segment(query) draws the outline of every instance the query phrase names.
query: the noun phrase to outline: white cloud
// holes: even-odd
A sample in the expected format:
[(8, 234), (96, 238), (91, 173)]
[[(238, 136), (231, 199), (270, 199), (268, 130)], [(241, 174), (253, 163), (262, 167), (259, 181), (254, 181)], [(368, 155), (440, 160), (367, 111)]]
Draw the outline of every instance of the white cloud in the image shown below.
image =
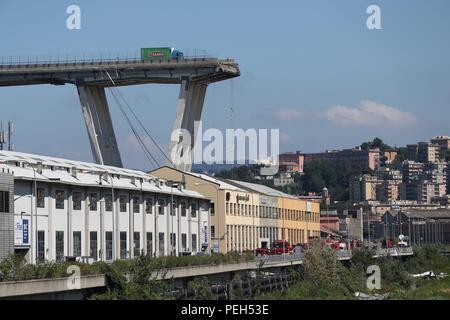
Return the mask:
[(351, 127), (365, 126), (368, 127), (407, 127), (415, 125), (417, 123), (417, 119), (414, 114), (402, 111), (398, 109), (375, 102), (371, 101), (363, 101), (355, 108), (349, 107), (342, 105), (335, 105), (323, 112), (321, 116), (333, 124), (338, 126)]
[(289, 134), (282, 132), (280, 132), (280, 137), (279, 137), (281, 142), (289, 142), (293, 140), (293, 139)]
[(302, 118), (304, 114), (303, 111), (296, 109), (277, 109), (273, 111), (273, 113), (276, 119), (283, 122), (293, 122), (298, 120)]

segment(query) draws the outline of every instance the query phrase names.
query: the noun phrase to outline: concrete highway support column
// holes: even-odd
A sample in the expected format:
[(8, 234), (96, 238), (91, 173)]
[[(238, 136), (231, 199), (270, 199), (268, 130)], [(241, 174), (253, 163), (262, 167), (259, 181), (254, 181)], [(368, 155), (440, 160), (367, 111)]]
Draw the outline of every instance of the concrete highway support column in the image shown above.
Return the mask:
[(108, 165), (118, 167), (123, 167), (112, 123), (104, 88), (102, 87), (77, 85), (78, 93), (81, 105), (83, 115), (86, 125), (90, 142), (94, 160), (97, 164)]
[[(207, 84), (197, 82), (184, 79), (182, 81), (177, 106), (176, 118), (173, 124), (171, 136), (171, 146), (169, 155), (173, 163), (177, 169), (185, 171), (191, 171), (193, 159), (193, 149), (195, 144), (197, 129), (194, 125), (196, 121), (200, 121), (207, 88)], [(184, 142), (181, 136), (176, 133), (180, 131), (180, 129), (190, 134), (190, 143)], [(190, 147), (190, 154), (187, 149)]]

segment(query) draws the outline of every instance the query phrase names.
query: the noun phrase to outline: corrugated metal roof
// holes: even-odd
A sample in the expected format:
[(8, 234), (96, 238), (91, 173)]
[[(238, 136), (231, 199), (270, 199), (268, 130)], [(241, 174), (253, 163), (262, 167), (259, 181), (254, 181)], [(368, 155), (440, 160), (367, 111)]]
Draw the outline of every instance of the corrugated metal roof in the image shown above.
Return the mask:
[(220, 189), (238, 191), (245, 192), (245, 190), (234, 185), (228, 183), (222, 180), (220, 180), (214, 177), (209, 176), (205, 174), (203, 174), (188, 172), (190, 173), (187, 173), (200, 178), (216, 184), (218, 184)]
[[(141, 171), (127, 169), (84, 162), (23, 153), (8, 151), (0, 151), (0, 168), (4, 168), (13, 173), (16, 179), (33, 180), (82, 186), (105, 187), (132, 190), (139, 190), (151, 192), (176, 195), (197, 198), (204, 198), (201, 194), (195, 191), (191, 190), (173, 188), (166, 184), (164, 179), (160, 179)], [(43, 168), (41, 175), (34, 168), (38, 162), (42, 162)], [(75, 168), (77, 173), (73, 176), (70, 171)], [(100, 179), (100, 174), (108, 174), (104, 179)], [(22, 164), (17, 167), (16, 163)], [(157, 183), (158, 180), (163, 183)]]
[(429, 218), (427, 219), (434, 218), (441, 219), (450, 218), (450, 210), (443, 209), (439, 210), (419, 210), (415, 209), (417, 210), (407, 210), (401, 211), (403, 214), (410, 218)]
[(12, 151), (8, 151), (0, 150), (0, 163), (5, 162), (15, 162), (13, 161), (24, 162), (34, 164), (41, 162), (45, 165), (50, 166), (60, 167), (70, 169), (74, 167), (81, 170), (89, 170), (95, 172), (108, 172), (106, 173), (125, 175), (137, 177), (148, 177), (149, 175), (142, 171), (120, 168), (111, 166), (103, 165), (80, 161), (70, 160), (52, 157), (37, 155)]
[[(242, 192), (246, 192), (246, 191), (232, 184), (228, 183), (222, 179), (218, 179), (212, 176), (211, 176), (204, 174), (192, 172), (183, 171), (172, 167), (166, 166), (163, 168), (165, 168), (179, 172), (183, 174), (193, 176), (212, 183), (219, 185), (219, 189), (226, 190), (238, 191)], [(159, 170), (157, 169), (151, 171), (150, 174), (154, 171)]]
[(288, 198), (297, 199), (297, 198), (291, 195), (282, 192), (264, 185), (254, 183), (246, 182), (235, 180), (229, 180), (230, 182), (242, 187), (245, 188), (270, 196), (276, 196)]

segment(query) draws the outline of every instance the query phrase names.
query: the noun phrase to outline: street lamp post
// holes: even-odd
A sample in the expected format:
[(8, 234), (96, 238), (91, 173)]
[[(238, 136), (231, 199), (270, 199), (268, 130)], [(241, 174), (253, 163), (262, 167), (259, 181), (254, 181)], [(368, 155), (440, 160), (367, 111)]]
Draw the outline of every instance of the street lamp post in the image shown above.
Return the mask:
[[(282, 228), (283, 248), (283, 260), (285, 260), (285, 250), (286, 252), (285, 244), (286, 240), (285, 223), (285, 217), (286, 213), (284, 207), (284, 197), (281, 195), (277, 193), (273, 192), (269, 192), (268, 195), (273, 195), (281, 198), (281, 208), (279, 208), (278, 213), (279, 213), (278, 218), (279, 218), (280, 213), (282, 216)], [(307, 231), (307, 238), (308, 236), (308, 229)], [(306, 219), (307, 221), (307, 216)]]
[(170, 236), (171, 242), (171, 255), (176, 255), (175, 244), (175, 238), (173, 232), (173, 223), (174, 215), (173, 211), (174, 207), (173, 198), (173, 188), (174, 184), (172, 182), (170, 183), (171, 193), (170, 207), (171, 223), (171, 232)]
[[(32, 165), (31, 166), (33, 170), (33, 192), (31, 192), (35, 195), (31, 197), (31, 207), (32, 205), (30, 212), (30, 225), (31, 232), (29, 232), (30, 234), (30, 260), (32, 264), (34, 260), (37, 264), (37, 229), (38, 231), (37, 222), (37, 198), (36, 200), (37, 194), (36, 168)], [(34, 216), (33, 218), (33, 214), (34, 212)], [(39, 162), (38, 165), (39, 167)]]
[(370, 241), (371, 243), (370, 234), (370, 214), (368, 214), (368, 240), (369, 250), (370, 248)]
[(176, 239), (178, 239), (178, 243), (180, 240), (180, 218), (178, 217), (177, 229), (177, 233), (175, 238), (174, 231), (174, 200), (173, 189), (176, 185), (177, 188), (181, 182), (177, 181), (170, 181), (170, 180), (166, 182), (170, 187), (171, 192), (170, 207), (170, 216), (171, 222), (170, 233), (170, 237), (171, 255), (176, 256)]
[(286, 235), (285, 224), (285, 220), (286, 210), (284, 208), (284, 201), (282, 197), (282, 207), (281, 209), (283, 222), (282, 226), (283, 242), (283, 260), (285, 260), (285, 247)]
[(387, 241), (388, 231), (387, 233), (388, 229), (387, 217), (387, 213), (385, 213), (385, 219), (383, 224), (384, 240)]
[(252, 231), (253, 239), (253, 248), (255, 258), (256, 256), (256, 247), (257, 249), (256, 241), (257, 237), (255, 229), (256, 229), (255, 223), (255, 219), (256, 211), (255, 207), (253, 203), (254, 203), (253, 193), (251, 193), (251, 198), (252, 200), (250, 206), (250, 211), (252, 214), (252, 215), (253, 233)]
[(120, 257), (120, 251), (118, 256), (117, 252), (120, 247), (120, 244), (118, 249), (117, 247), (117, 238), (119, 235), (116, 229), (116, 225), (115, 216), (117, 213), (116, 201), (115, 197), (114, 180), (114, 175), (110, 173), (111, 181), (111, 208), (112, 228), (113, 235), (112, 238), (112, 253), (113, 251), (112, 257), (113, 261), (114, 259), (118, 260)]
[(408, 238), (409, 246), (411, 246), (411, 224), (410, 217), (408, 217)]
[[(214, 185), (205, 183), (194, 183), (195, 186), (208, 186), (213, 187), (216, 192), (216, 202), (214, 202), (214, 211), (218, 210), (218, 206), (215, 205), (218, 204), (219, 200), (219, 187), (215, 188)], [(208, 219), (208, 250), (210, 255), (212, 251), (211, 248), (211, 242), (212, 238), (211, 233), (211, 209), (209, 210)], [(218, 249), (220, 254), (220, 240), (221, 242), (220, 233), (220, 218), (217, 214), (217, 227), (219, 233), (219, 237), (215, 237), (214, 241), (215, 240), (217, 239), (219, 248)]]

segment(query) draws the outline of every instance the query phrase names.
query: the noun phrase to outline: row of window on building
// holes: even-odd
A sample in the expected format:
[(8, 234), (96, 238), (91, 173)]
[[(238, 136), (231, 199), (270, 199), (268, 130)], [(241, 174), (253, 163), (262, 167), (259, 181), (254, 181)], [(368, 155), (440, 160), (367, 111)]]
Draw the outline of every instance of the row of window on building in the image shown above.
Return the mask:
[[(146, 251), (149, 256), (165, 256), (165, 232), (158, 232), (158, 251), (153, 251), (153, 232), (146, 232)], [(98, 231), (91, 231), (89, 234), (89, 246), (90, 252), (89, 256), (95, 260), (103, 259), (102, 254), (102, 250), (99, 250), (98, 241)], [(65, 257), (64, 231), (56, 231), (55, 236), (55, 255), (57, 261), (64, 261)], [(45, 231), (37, 231), (37, 249), (36, 253), (38, 263), (45, 261), (46, 244), (45, 241)], [(113, 231), (105, 231), (105, 254), (104, 258), (107, 262), (113, 260)], [(73, 256), (78, 257), (82, 256), (82, 235), (81, 231), (74, 231), (72, 235), (73, 245)], [(127, 232), (122, 230), (119, 234), (120, 244), (120, 259), (126, 259), (130, 257), (127, 247)], [(137, 257), (144, 254), (144, 250), (141, 246), (141, 232), (133, 232), (133, 256)], [(181, 233), (181, 251), (185, 252), (189, 250), (187, 240), (187, 233)], [(176, 241), (176, 233), (171, 233), (170, 238), (171, 253), (175, 255)], [(191, 234), (191, 238), (192, 252), (197, 252), (197, 234)]]
[(262, 206), (249, 205), (232, 203), (226, 203), (226, 214), (233, 215), (248, 216), (253, 217), (273, 219), (283, 219), (283, 212), (285, 215), (284, 219), (288, 220), (297, 221), (319, 222), (319, 215), (311, 212), (289, 209), (281, 210), (281, 215), (279, 215), (280, 209), (276, 207)]
[[(241, 252), (247, 250), (254, 250), (260, 242), (259, 238), (268, 239), (270, 243), (280, 238), (285, 239), (292, 244), (296, 244), (305, 243), (305, 239), (308, 237), (319, 237), (319, 232), (313, 230), (309, 230), (285, 228), (285, 229), (277, 227), (265, 227), (242, 225), (227, 225), (226, 229), (227, 235), (227, 251), (236, 251)], [(279, 235), (279, 231), (281, 231), (281, 235)], [(286, 232), (286, 236), (285, 238), (284, 232)]]
[(227, 238), (226, 236), (227, 250), (230, 251), (234, 251), (241, 252), (247, 250), (252, 250), (256, 248), (259, 242), (257, 238), (258, 234), (258, 229), (263, 229), (260, 227), (244, 225), (226, 225)]
[[(55, 209), (65, 209), (65, 190), (55, 190)], [(82, 210), (82, 197), (83, 193), (75, 191), (72, 194), (72, 210)], [(45, 188), (37, 188), (36, 204), (38, 208), (45, 208)], [(89, 203), (89, 211), (98, 211), (98, 193), (89, 193), (88, 199)], [(128, 196), (124, 195), (118, 195), (119, 203), (119, 212), (127, 212)], [(113, 199), (112, 194), (104, 194), (105, 207), (105, 211), (109, 212), (113, 211)], [(149, 214), (153, 214), (153, 198), (146, 197), (143, 201), (145, 208), (145, 213)], [(160, 216), (165, 214), (166, 201), (163, 198), (156, 201), (156, 207)], [(140, 213), (141, 197), (139, 196), (133, 197), (132, 210), (133, 213)], [(187, 216), (188, 206), (186, 202), (181, 202), (180, 206), (181, 212), (180, 211), (181, 216)], [(191, 202), (190, 207), (191, 217), (195, 218), (197, 215), (197, 205)], [(174, 201), (172, 210), (168, 213), (171, 215), (176, 215), (177, 207), (176, 201), (175, 203)]]
[(3, 213), (9, 213), (10, 207), (9, 208), (10, 204), (9, 192), (7, 191), (0, 191), (0, 212)]

